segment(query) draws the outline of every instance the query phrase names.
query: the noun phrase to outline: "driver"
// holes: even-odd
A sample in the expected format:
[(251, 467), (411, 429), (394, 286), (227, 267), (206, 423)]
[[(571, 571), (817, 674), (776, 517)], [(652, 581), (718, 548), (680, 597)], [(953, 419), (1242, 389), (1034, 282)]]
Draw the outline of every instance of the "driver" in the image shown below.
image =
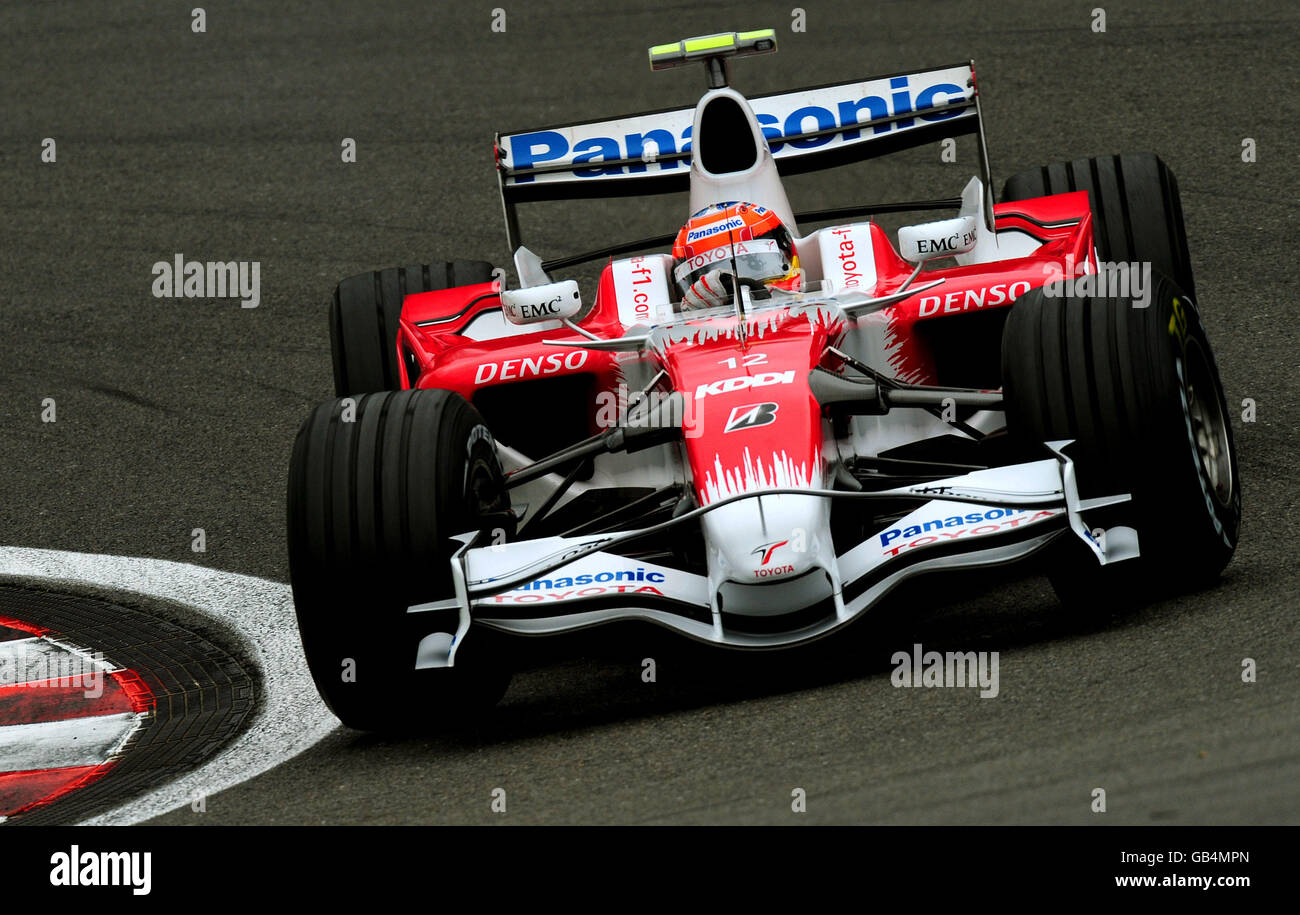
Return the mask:
[(678, 233), (673, 248), (673, 277), (683, 297), (682, 309), (696, 309), (728, 305), (732, 300), (731, 275), (772, 288), (796, 291), (802, 286), (802, 274), (792, 235), (772, 210), (752, 203), (731, 201), (708, 206), (693, 215)]

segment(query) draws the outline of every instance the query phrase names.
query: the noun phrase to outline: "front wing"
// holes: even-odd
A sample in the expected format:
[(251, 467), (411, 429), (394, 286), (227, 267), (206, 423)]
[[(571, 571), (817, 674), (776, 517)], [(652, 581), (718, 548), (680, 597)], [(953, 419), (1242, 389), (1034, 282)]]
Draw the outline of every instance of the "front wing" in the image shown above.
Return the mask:
[[(456, 652), (472, 622), (521, 635), (549, 635), (621, 620), (654, 622), (698, 640), (736, 648), (784, 647), (821, 637), (860, 616), (903, 580), (933, 571), (995, 566), (1022, 560), (1068, 530), (1078, 536), (1104, 564), (1138, 556), (1137, 532), (1127, 526), (1091, 531), (1081, 513), (1129, 500), (1128, 494), (1079, 500), (1072, 461), (1063, 453), (1068, 442), (1050, 442), (1053, 458), (974, 472), (944, 480), (875, 492), (785, 489), (743, 494), (714, 502), (651, 528), (579, 537), (553, 537), (487, 546), (476, 545), (477, 535), (465, 535), (451, 563), (457, 594), (450, 600), (414, 605), (409, 613), (458, 610), (456, 632), (432, 631), (419, 645), (416, 668), (453, 667)], [(729, 625), (716, 606), (707, 577), (621, 555), (611, 550), (673, 525), (686, 523), (731, 501), (790, 493), (840, 499), (916, 500), (916, 509), (836, 557), (838, 585), (829, 599), (766, 618), (761, 632)], [(776, 598), (783, 582), (774, 579), (770, 585)]]

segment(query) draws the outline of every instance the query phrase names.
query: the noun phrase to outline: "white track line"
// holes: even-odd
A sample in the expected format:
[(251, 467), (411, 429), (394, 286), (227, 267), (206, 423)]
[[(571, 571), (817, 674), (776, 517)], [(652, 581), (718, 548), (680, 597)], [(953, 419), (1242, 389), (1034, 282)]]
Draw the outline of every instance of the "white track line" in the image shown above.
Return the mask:
[(7, 772), (23, 772), (68, 767), (97, 766), (107, 762), (135, 728), (140, 716), (133, 711), (92, 717), (76, 717), (45, 722), (0, 726), (0, 770)]
[(57, 684), (83, 689), (84, 706), (63, 708), (64, 717), (49, 721), (0, 726), (0, 773), (28, 772), (69, 767), (99, 766), (114, 760), (146, 718), (147, 714), (131, 712), (94, 715), (97, 696), (89, 695), (95, 684), (91, 677), (99, 678), (115, 668), (77, 647), (61, 643), (48, 636), (0, 641), (0, 687), (22, 687), (29, 691)]
[[(71, 646), (61, 644), (54, 639), (41, 636), (0, 642), (0, 687), (20, 686), (32, 682), (73, 678), (79, 681), (116, 670), (112, 665), (101, 662), (92, 655)], [(69, 685), (81, 685), (77, 682)]]
[(182, 604), (226, 629), (238, 629), (259, 668), (262, 696), (250, 727), (195, 771), (86, 821), (82, 825), (124, 825), (139, 822), (191, 803), (194, 798), (213, 795), (275, 767), (312, 746), (340, 725), (317, 695), (301, 651), (289, 586), (263, 579), (162, 560), (0, 546), (0, 575), (83, 583), (93, 587), (129, 591)]

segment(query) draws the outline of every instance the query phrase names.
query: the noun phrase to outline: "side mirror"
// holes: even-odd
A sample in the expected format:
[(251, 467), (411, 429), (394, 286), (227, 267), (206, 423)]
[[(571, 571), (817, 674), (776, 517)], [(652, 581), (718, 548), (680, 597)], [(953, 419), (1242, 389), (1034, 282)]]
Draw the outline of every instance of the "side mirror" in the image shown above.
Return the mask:
[(510, 323), (517, 325), (526, 325), (547, 321), (564, 321), (574, 318), (583, 308), (577, 280), (567, 280), (553, 283), (513, 290), (503, 290), (500, 294), (503, 314)]
[(978, 217), (972, 214), (964, 214), (951, 219), (903, 227), (898, 230), (899, 253), (907, 262), (918, 263), (937, 258), (967, 253), (975, 247), (979, 237)]

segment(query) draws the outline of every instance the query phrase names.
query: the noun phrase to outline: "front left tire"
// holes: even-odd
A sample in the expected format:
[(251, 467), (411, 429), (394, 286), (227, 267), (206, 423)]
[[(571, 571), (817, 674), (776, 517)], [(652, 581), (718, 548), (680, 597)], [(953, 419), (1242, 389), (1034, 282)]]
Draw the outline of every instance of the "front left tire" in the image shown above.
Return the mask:
[(453, 610), (410, 614), (408, 606), (454, 597), (450, 558), (457, 546), (451, 536), (504, 524), (510, 509), (493, 439), (477, 410), (456, 393), (433, 389), (377, 393), (335, 400), (317, 407), (300, 428), (292, 453), (288, 492), (288, 541), (291, 579), (302, 644), (310, 671), (321, 696), (345, 725), (362, 730), (401, 730), (466, 720), (496, 704), (510, 680), (509, 662), (496, 633), (470, 628), (450, 668), (415, 670), (416, 652), (422, 638), (433, 632), (455, 633), (458, 614)]

